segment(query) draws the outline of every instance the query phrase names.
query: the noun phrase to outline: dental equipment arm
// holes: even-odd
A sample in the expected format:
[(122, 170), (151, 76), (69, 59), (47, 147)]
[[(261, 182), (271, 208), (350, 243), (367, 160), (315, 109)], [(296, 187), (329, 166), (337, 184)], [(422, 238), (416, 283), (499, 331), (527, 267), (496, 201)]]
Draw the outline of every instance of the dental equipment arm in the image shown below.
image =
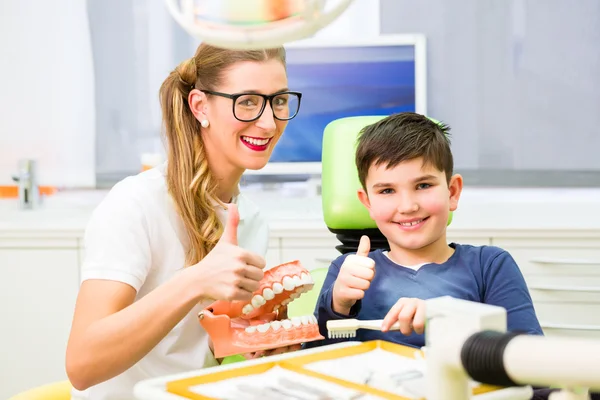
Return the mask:
[(482, 383), (501, 386), (551, 386), (583, 390), (582, 394), (571, 393), (571, 399), (587, 399), (587, 390), (600, 390), (600, 341), (591, 339), (547, 337), (506, 332), (506, 311), (500, 307), (446, 297), (426, 300), (427, 326), (426, 331), (427, 391), (427, 400), (463, 400), (472, 398), (468, 383), (470, 379)]

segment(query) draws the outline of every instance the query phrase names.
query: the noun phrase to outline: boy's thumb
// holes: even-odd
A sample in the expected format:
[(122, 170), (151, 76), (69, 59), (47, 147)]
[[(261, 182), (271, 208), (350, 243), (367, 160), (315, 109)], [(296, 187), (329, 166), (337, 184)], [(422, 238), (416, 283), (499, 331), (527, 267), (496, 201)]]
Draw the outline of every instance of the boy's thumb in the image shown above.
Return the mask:
[(370, 240), (368, 236), (364, 235), (363, 235), (360, 240), (356, 255), (361, 256), (368, 256), (368, 255), (370, 251)]
[(227, 243), (236, 245), (238, 244), (237, 237), (237, 231), (239, 220), (239, 215), (238, 210), (236, 204), (230, 203), (232, 204), (228, 204), (228, 213), (226, 222), (224, 230), (220, 240), (220, 242), (223, 241)]

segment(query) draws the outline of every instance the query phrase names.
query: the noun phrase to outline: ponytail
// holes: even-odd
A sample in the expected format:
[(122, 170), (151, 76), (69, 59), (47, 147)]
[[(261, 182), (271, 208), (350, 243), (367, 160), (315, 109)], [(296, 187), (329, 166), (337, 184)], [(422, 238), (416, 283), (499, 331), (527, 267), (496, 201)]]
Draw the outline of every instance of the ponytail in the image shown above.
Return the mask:
[(205, 257), (217, 242), (223, 230), (222, 225), (214, 209), (216, 184), (208, 166), (208, 160), (204, 153), (204, 147), (200, 134), (200, 124), (189, 109), (187, 98), (196, 81), (196, 70), (194, 58), (182, 63), (171, 73), (160, 88), (160, 97), (168, 149), (167, 180), (168, 191), (183, 222), (190, 241), (186, 256), (186, 267), (195, 264)]

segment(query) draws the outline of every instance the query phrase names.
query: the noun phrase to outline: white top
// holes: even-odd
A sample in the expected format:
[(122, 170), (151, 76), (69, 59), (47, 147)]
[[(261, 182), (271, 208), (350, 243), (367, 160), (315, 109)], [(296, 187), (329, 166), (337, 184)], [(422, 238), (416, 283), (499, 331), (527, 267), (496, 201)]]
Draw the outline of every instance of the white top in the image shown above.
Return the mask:
[[(184, 266), (186, 239), (185, 230), (167, 190), (164, 165), (125, 179), (114, 186), (110, 192), (93, 213), (86, 230), (85, 241), (85, 260), (82, 267), (82, 280), (93, 279), (106, 279), (127, 283), (137, 290), (136, 301), (169, 279)], [(73, 396), (77, 399), (104, 400), (133, 398), (133, 386), (142, 380), (216, 365), (216, 361), (208, 346), (208, 336), (197, 320), (197, 313), (209, 303), (197, 305), (150, 353), (128, 370), (116, 377), (82, 392), (74, 391)], [(257, 207), (240, 193), (234, 200), (238, 207), (240, 218), (238, 229), (238, 244), (244, 248), (264, 256), (267, 250), (269, 232), (266, 220), (260, 215)], [(219, 208), (219, 218), (225, 222), (227, 212)]]

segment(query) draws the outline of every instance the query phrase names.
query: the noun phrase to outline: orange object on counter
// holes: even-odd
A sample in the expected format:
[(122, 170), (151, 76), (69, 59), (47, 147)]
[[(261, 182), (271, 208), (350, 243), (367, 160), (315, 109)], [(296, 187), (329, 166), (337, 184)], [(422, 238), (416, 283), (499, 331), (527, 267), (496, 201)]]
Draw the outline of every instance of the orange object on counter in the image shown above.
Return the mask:
[[(4, 186), (0, 185), (0, 198), (18, 198), (18, 186), (14, 185), (6, 185)], [(39, 186), (39, 194), (47, 196), (51, 195), (57, 192), (57, 188), (52, 186)]]

